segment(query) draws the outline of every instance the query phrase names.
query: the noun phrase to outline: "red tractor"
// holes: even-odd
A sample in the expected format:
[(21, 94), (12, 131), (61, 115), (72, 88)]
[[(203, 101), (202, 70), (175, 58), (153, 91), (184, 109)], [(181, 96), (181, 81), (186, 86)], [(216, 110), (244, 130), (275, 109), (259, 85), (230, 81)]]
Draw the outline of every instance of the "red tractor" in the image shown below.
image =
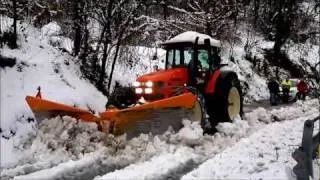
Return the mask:
[[(236, 73), (231, 71), (222, 71), (221, 68), (226, 64), (221, 64), (221, 59), (218, 54), (220, 49), (220, 41), (214, 39), (207, 35), (189, 31), (178, 35), (162, 44), (166, 52), (165, 69), (138, 77), (133, 84), (133, 89), (127, 88), (121, 88), (115, 89), (114, 93), (110, 96), (107, 106), (111, 104), (117, 108), (122, 109), (136, 104), (139, 99), (143, 98), (145, 103), (155, 102), (155, 104), (160, 100), (167, 99), (184, 93), (191, 92), (195, 95), (200, 103), (202, 112), (201, 120), (203, 125), (205, 120), (209, 120), (211, 127), (215, 127), (218, 122), (232, 122), (237, 116), (242, 114), (242, 105), (243, 99), (239, 81)], [(184, 97), (181, 101), (187, 101)]]

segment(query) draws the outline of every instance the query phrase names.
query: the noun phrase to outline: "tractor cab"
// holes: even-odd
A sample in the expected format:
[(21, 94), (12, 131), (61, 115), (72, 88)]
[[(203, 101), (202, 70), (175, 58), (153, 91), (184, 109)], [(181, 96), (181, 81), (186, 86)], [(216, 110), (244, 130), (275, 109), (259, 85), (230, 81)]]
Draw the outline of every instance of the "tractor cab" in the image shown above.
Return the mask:
[(213, 70), (214, 70), (220, 65), (221, 59), (218, 54), (220, 50), (220, 41), (214, 39), (207, 35), (189, 31), (181, 34), (163, 43), (164, 49), (166, 49), (166, 61), (165, 68), (168, 69), (183, 67), (188, 69), (188, 85), (193, 86), (200, 84), (205, 85)]
[(189, 31), (178, 35), (162, 44), (166, 50), (166, 64), (165, 68), (169, 69), (177, 67), (185, 67), (192, 66), (196, 65), (197, 69), (203, 71), (207, 71), (211, 70), (220, 63), (220, 58), (217, 58), (220, 50), (221, 44), (220, 46), (220, 41), (214, 39), (207, 35), (195, 32)]

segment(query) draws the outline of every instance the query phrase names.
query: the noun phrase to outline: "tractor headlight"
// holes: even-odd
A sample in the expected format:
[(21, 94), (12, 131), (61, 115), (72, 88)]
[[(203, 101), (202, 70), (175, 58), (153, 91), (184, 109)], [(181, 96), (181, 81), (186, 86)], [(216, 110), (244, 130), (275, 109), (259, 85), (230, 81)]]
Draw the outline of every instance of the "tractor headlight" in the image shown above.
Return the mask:
[(153, 87), (153, 82), (152, 81), (148, 81), (145, 83), (146, 87), (150, 87), (148, 88)]
[(146, 88), (145, 90), (145, 94), (152, 94), (153, 91), (152, 88)]
[(135, 87), (138, 87), (142, 84), (140, 82), (136, 81), (133, 83), (134, 88)]
[(143, 89), (141, 88), (136, 88), (135, 91), (136, 94), (142, 94), (143, 93)]

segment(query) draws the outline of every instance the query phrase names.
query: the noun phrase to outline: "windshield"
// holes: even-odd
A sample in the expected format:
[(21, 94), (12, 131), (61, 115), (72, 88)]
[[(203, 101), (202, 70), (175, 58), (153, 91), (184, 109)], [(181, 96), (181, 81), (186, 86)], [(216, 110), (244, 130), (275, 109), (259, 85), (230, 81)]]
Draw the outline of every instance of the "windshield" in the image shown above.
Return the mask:
[[(177, 49), (169, 49), (167, 52), (167, 59), (166, 68), (169, 69), (175, 67), (188, 67), (189, 64), (192, 59), (194, 51), (193, 48), (189, 47), (191, 48)], [(199, 49), (198, 52), (198, 61), (201, 63), (198, 63), (200, 68), (204, 70), (209, 70), (209, 66), (208, 57), (209, 59), (208, 51), (204, 49)]]

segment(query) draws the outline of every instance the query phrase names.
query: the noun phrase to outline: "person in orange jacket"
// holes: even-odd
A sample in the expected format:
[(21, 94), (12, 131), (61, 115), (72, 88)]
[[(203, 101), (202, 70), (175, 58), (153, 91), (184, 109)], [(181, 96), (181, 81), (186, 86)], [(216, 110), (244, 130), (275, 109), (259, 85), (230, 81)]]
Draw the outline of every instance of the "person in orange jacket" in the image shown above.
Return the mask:
[(304, 79), (301, 79), (297, 85), (298, 92), (298, 96), (297, 94), (298, 99), (305, 100), (308, 89), (308, 85), (305, 81)]

